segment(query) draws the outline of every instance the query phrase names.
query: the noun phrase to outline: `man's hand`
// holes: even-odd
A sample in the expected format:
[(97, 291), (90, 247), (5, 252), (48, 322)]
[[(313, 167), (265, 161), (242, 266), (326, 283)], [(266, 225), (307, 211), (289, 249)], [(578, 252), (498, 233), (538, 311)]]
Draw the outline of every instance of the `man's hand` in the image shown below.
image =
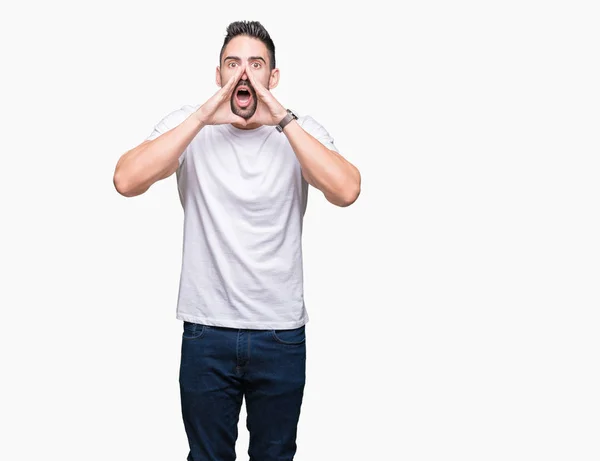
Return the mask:
[[(257, 123), (263, 125), (268, 125), (273, 126), (278, 125), (283, 118), (287, 115), (287, 111), (274, 97), (270, 91), (261, 84), (258, 80), (254, 78), (253, 70), (246, 62), (246, 73), (258, 97), (256, 113), (248, 120), (248, 123)], [(244, 68), (243, 66), (239, 66), (240, 70)]]
[(246, 120), (241, 117), (236, 115), (231, 111), (230, 100), (233, 91), (243, 72), (243, 66), (239, 66), (236, 72), (226, 84), (197, 110), (194, 114), (203, 125), (213, 125), (237, 123), (243, 125), (247, 124)]

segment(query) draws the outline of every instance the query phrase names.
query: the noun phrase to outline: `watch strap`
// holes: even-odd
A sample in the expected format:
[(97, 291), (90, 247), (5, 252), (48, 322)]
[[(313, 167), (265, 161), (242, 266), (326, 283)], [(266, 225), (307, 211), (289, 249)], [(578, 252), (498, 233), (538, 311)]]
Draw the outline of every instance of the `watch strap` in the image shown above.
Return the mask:
[(287, 109), (287, 115), (280, 121), (278, 125), (276, 125), (276, 129), (280, 132), (282, 132), (284, 127), (292, 121), (298, 118), (290, 109)]

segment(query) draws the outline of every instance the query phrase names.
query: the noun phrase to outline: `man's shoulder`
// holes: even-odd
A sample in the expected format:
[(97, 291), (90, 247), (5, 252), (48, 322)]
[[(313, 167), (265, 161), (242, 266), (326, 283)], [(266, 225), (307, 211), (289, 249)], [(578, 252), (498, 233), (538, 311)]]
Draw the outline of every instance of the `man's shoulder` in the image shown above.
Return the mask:
[(181, 116), (185, 117), (186, 118), (190, 115), (197, 111), (200, 107), (202, 105), (198, 104), (194, 105), (190, 104), (184, 104), (179, 109), (174, 112), (176, 112)]
[(290, 108), (290, 109), (297, 117), (297, 121), (300, 125), (304, 125), (302, 124), (306, 123), (306, 120), (312, 118), (310, 115), (302, 113), (297, 110), (293, 108)]
[(333, 138), (326, 128), (318, 121), (312, 116), (308, 114), (299, 114), (294, 111), (298, 118), (298, 122), (301, 127), (307, 132), (331, 150), (338, 152), (338, 150), (334, 143)]
[(309, 114), (303, 114), (298, 112), (293, 109), (291, 109), (296, 115), (298, 124), (307, 131), (311, 133), (317, 131), (322, 128), (320, 124), (314, 117)]
[(200, 105), (185, 104), (180, 107), (175, 109), (170, 112), (164, 117), (162, 121), (169, 129), (175, 127), (181, 123), (198, 109)]

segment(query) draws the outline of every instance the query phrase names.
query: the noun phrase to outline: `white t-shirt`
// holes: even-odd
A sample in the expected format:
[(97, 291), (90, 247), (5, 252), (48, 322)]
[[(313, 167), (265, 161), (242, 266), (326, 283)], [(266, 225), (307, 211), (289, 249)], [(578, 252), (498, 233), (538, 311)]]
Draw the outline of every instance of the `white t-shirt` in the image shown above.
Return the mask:
[[(180, 200), (184, 210), (183, 254), (176, 314), (177, 319), (216, 326), (256, 329), (289, 329), (303, 326), (308, 320), (303, 291), (302, 228), (309, 186), (302, 176), (300, 164), (285, 134), (277, 131), (275, 127), (265, 125), (252, 130), (243, 130), (228, 124), (204, 126), (180, 156), (176, 174)], [(164, 117), (146, 139), (153, 139), (175, 127), (201, 106), (186, 105)], [(329, 133), (309, 115), (298, 115), (298, 123), (310, 134), (330, 149), (338, 151)]]

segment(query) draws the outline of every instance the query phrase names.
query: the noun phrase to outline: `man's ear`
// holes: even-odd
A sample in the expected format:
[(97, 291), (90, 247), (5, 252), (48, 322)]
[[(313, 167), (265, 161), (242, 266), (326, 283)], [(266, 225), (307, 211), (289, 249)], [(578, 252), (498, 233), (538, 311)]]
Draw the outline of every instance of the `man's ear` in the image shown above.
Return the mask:
[(216, 82), (217, 86), (221, 87), (222, 86), (221, 83), (220, 68), (218, 65), (216, 68)]
[(271, 75), (269, 81), (269, 90), (276, 88), (279, 82), (280, 74), (280, 72), (278, 68), (276, 68), (272, 70)]

